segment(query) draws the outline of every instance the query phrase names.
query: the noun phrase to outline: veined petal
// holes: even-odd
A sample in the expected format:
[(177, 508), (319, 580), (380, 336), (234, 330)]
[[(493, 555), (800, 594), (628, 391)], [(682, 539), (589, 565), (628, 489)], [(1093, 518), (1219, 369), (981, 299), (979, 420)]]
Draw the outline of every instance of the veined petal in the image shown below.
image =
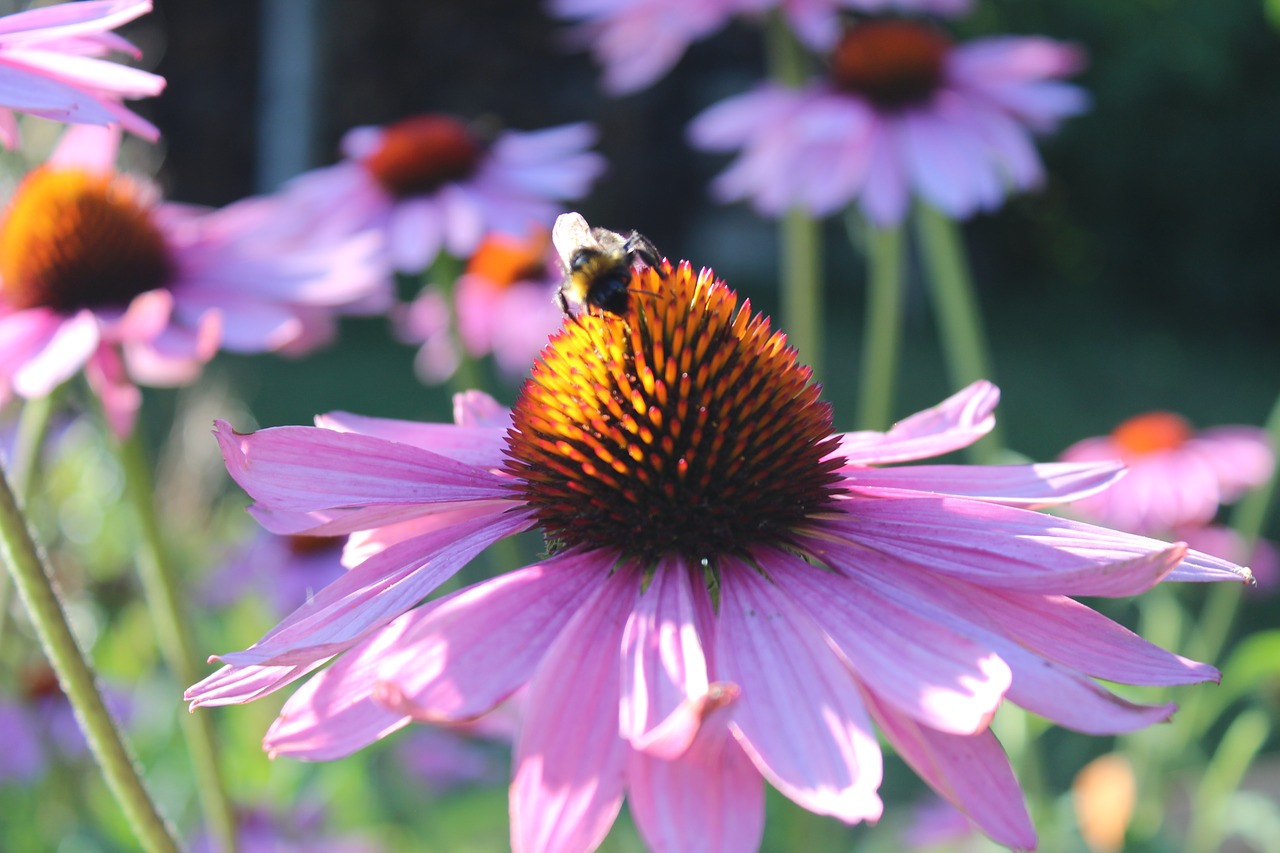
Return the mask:
[(757, 552), (760, 564), (801, 604), (848, 659), (861, 680), (898, 711), (940, 731), (968, 735), (986, 728), (1012, 682), (1009, 668), (993, 650), (879, 594), (855, 576), (848, 577), (832, 574), (783, 551)]
[[(621, 701), (619, 707), (619, 734), (637, 749), (651, 748), (662, 758), (675, 758), (689, 746), (697, 732), (702, 717), (688, 713), (676, 714), (690, 703), (705, 697), (710, 686), (696, 616), (691, 578), (694, 568), (679, 558), (657, 565), (649, 586), (642, 594), (627, 620), (622, 639), (621, 672)], [(673, 724), (671, 731), (663, 724), (669, 721)], [(654, 743), (655, 733), (662, 736)]]
[(486, 712), (528, 681), (544, 654), (611, 565), (613, 558), (591, 552), (560, 555), (537, 565), (514, 571), (464, 590), (433, 611), (400, 646), (398, 654), (384, 661), (376, 694), (379, 701), (398, 712), (429, 721), (465, 720)]
[(464, 426), (417, 422), (361, 416), (343, 412), (332, 412), (315, 417), (316, 427), (343, 433), (356, 433), (414, 446), (480, 468), (500, 467), (504, 460), (506, 426)]
[(239, 665), (261, 664), (266, 665), (303, 664), (344, 651), (371, 631), (414, 606), (488, 545), (527, 526), (530, 520), (522, 513), (492, 517), (484, 517), (402, 542), (367, 560), (321, 590), (248, 650), (219, 656), (224, 662)]
[(844, 456), (850, 465), (869, 465), (918, 460), (939, 455), (966, 447), (990, 432), (994, 425), (993, 412), (999, 399), (999, 388), (984, 380), (979, 380), (935, 406), (906, 418), (884, 433), (871, 431), (845, 433), (842, 437), (840, 447), (833, 455)]
[(900, 715), (881, 703), (876, 695), (868, 695), (867, 706), (877, 724), (902, 758), (936, 791), (981, 827), (982, 831), (998, 843), (1017, 849), (1030, 850), (1036, 847), (1036, 833), (1027, 810), (1023, 794), (1006, 756), (995, 736), (989, 731), (967, 736), (938, 732)]
[(1003, 634), (1000, 623), (987, 617), (984, 606), (959, 598), (953, 591), (959, 582), (910, 571), (893, 571), (895, 563), (879, 555), (867, 554), (861, 564), (844, 567), (845, 571), (858, 573), (860, 582), (876, 591), (884, 598), (916, 611), (922, 618), (948, 627), (993, 649), (1009, 667), (1013, 676), (1006, 698), (1024, 708), (1069, 728), (1091, 734), (1110, 734), (1131, 731), (1168, 719), (1174, 709), (1174, 705), (1146, 706), (1129, 702), (1109, 692), (1079, 672), (1039, 656)]
[(1001, 626), (1002, 632), (1035, 653), (1096, 678), (1135, 685), (1178, 685), (1220, 680), (1220, 674), (1214, 667), (1175, 654), (1153, 644), (1085, 605), (1063, 596), (997, 590), (980, 592), (965, 584), (952, 584), (962, 608), (964, 598)]
[(907, 565), (991, 587), (1071, 595), (1124, 596), (1139, 594), (1163, 579), (1184, 557), (1187, 548), (1013, 507), (953, 498), (897, 498), (893, 499), (850, 499), (833, 504), (843, 512), (819, 525), (837, 536), (821, 553), (842, 564), (856, 563), (870, 550)]
[(266, 696), (306, 675), (327, 662), (330, 658), (323, 658), (304, 665), (268, 666), (224, 666), (211, 675), (186, 690), (183, 697), (191, 703), (191, 710), (204, 706), (214, 706), (246, 703)]
[(271, 756), (286, 755), (309, 760), (331, 760), (345, 756), (410, 723), (409, 716), (389, 710), (373, 700), (373, 691), (382, 662), (388, 654), (393, 654), (408, 633), (448, 598), (428, 604), (402, 615), (343, 654), (330, 666), (312, 678), (290, 697), (264, 738), (263, 746)]
[(235, 433), (227, 422), (218, 420), (215, 432), (228, 468), (235, 481), (259, 503), (272, 509), (306, 512), (382, 504), (441, 503), (509, 497), (510, 493), (503, 479), (481, 469), (423, 449), (367, 436), (309, 427), (275, 427), (248, 434)]
[(1039, 506), (1069, 502), (1102, 491), (1118, 480), (1125, 472), (1125, 465), (1118, 461), (1099, 463), (1049, 463), (1026, 465), (985, 466), (965, 465), (923, 465), (882, 469), (845, 467), (842, 471), (847, 478), (842, 487), (871, 497), (884, 496), (886, 491), (901, 491), (958, 497), (1022, 506)]
[(619, 702), (618, 657), (624, 624), (639, 591), (639, 572), (624, 566), (599, 585), (548, 649), (529, 685), (524, 717), (515, 749), (514, 776), (510, 792), (511, 838), (514, 853), (550, 853), (594, 849), (607, 833), (618, 812), (623, 798), (626, 744), (618, 735), (616, 710)]
[(628, 807), (648, 848), (659, 853), (734, 853), (759, 849), (765, 819), (763, 778), (723, 723), (705, 724), (687, 751), (676, 761), (665, 760), (644, 752), (630, 751), (627, 757)]
[(730, 557), (721, 561), (721, 598), (717, 638), (718, 674), (741, 687), (741, 700), (734, 706), (731, 726), (737, 738), (762, 774), (786, 796), (814, 813), (833, 815), (849, 823), (881, 816), (883, 805), (876, 792), (882, 777), (882, 757), (860, 699), (853, 674), (814, 623), (751, 566)]

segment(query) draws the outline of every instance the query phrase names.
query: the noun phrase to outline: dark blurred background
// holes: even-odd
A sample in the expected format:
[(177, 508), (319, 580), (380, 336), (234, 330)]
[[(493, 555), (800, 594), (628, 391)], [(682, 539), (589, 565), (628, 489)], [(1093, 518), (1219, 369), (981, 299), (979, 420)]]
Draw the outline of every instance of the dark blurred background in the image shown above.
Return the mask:
[[(1280, 41), (1259, 0), (1075, 0), (1053, 3), (980, 0), (974, 15), (954, 25), (961, 37), (1013, 32), (1077, 41), (1088, 49), (1090, 66), (1077, 80), (1094, 98), (1093, 108), (1041, 144), (1050, 177), (1046, 187), (966, 224), (966, 231), (1005, 399), (1001, 412), (1012, 446), (1038, 458), (1048, 458), (1079, 437), (1103, 432), (1130, 414), (1157, 407), (1181, 411), (1198, 424), (1261, 422), (1280, 388), (1280, 162)], [(292, 173), (335, 161), (338, 138), (353, 125), (385, 123), (419, 111), (445, 111), (527, 130), (586, 118), (597, 123), (610, 170), (580, 207), (591, 222), (643, 231), (669, 254), (711, 266), (766, 310), (776, 307), (775, 228), (744, 207), (717, 207), (706, 198), (706, 184), (725, 161), (690, 151), (683, 136), (688, 119), (717, 99), (753, 86), (763, 72), (762, 39), (752, 22), (740, 22), (692, 48), (670, 76), (642, 93), (614, 100), (602, 94), (591, 58), (565, 48), (565, 25), (549, 19), (540, 3), (491, 0), (279, 0), (275, 2), (159, 0), (157, 11), (127, 30), (170, 83), (162, 98), (140, 106), (164, 132), (163, 179), (173, 199), (216, 205), (272, 188)], [(440, 404), (411, 377), (411, 350), (388, 342), (382, 321), (352, 321), (340, 347), (318, 356), (320, 364), (226, 358), (221, 363), (262, 423), (298, 422), (330, 407), (417, 418)], [(863, 271), (842, 222), (827, 227), (828, 385), (839, 411), (856, 383)], [(913, 284), (906, 370), (899, 415), (938, 401), (947, 391), (927, 303)]]

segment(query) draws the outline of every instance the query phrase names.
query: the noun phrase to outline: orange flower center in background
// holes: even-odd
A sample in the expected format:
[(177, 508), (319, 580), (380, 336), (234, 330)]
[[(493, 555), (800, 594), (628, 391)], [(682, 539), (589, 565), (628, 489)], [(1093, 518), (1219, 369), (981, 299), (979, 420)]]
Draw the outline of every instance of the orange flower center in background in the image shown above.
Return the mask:
[(485, 238), (468, 262), (465, 274), (478, 276), (499, 288), (506, 288), (522, 281), (542, 281), (548, 277), (547, 263), (550, 246), (550, 232), (542, 227), (525, 239), (502, 234), (494, 234)]
[(126, 305), (133, 297), (166, 284), (174, 269), (166, 243), (132, 181), (117, 176), (97, 175), (78, 170), (41, 167), (28, 174), (16, 191), (0, 229), (0, 292), (11, 307), (20, 310), (44, 306), (64, 313), (91, 307)]
[(650, 560), (666, 553), (696, 560), (741, 551), (757, 542), (786, 542), (788, 529), (827, 504), (834, 492), (839, 459), (824, 461), (836, 446), (830, 407), (819, 400), (820, 388), (780, 334), (708, 270), (694, 276), (689, 265), (664, 265), (632, 273), (630, 306), (625, 317), (607, 313), (580, 315), (553, 337), (518, 395), (508, 436), (507, 470), (517, 478), (522, 498), (536, 510), (552, 550), (568, 547), (611, 548)]
[(344, 536), (318, 536), (294, 535), (286, 537), (286, 546), (291, 555), (301, 557), (310, 556), (342, 548), (348, 538)]
[(384, 189), (398, 198), (432, 192), (449, 182), (464, 180), (473, 174), (480, 162), (482, 147), (466, 124), (452, 117), (437, 115), (425, 115), (405, 119), (384, 128), (380, 148), (362, 162)]
[(1133, 417), (1116, 427), (1112, 433), (1112, 438), (1129, 454), (1136, 456), (1144, 455), (1154, 452), (1175, 449), (1187, 441), (1192, 436), (1192, 428), (1184, 418), (1170, 412), (1153, 412)]
[(863, 95), (881, 108), (894, 109), (927, 101), (943, 82), (945, 60), (952, 43), (949, 38), (930, 26), (909, 21), (883, 20), (860, 23), (848, 29), (832, 54), (830, 74), (836, 88)]

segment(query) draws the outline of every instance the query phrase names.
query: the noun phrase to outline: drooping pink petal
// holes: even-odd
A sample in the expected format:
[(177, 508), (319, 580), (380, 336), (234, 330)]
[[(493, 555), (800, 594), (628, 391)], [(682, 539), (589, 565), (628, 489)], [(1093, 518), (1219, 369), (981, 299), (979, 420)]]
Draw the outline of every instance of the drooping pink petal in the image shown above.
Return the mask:
[(231, 476), (253, 499), (270, 508), (306, 513), (344, 507), (447, 503), (508, 497), (510, 493), (505, 481), (486, 471), (419, 448), (368, 436), (309, 427), (275, 427), (244, 435), (237, 433), (224, 421), (217, 421), (215, 433)]
[(869, 431), (844, 433), (839, 449), (832, 455), (845, 456), (848, 465), (875, 465), (924, 459), (967, 447), (988, 433), (994, 425), (993, 411), (999, 399), (999, 388), (984, 380), (979, 380), (935, 406), (908, 417), (884, 433)]
[(386, 656), (395, 652), (406, 636), (450, 596), (415, 609), (399, 617), (343, 654), (330, 666), (312, 678), (290, 697), (266, 734), (263, 745), (271, 756), (287, 755), (308, 760), (332, 760), (343, 757), (407, 725), (411, 721), (408, 716), (388, 709), (374, 700), (373, 693), (379, 671)]
[(388, 708), (428, 721), (464, 720), (483, 714), (526, 683), (551, 644), (608, 570), (610, 562), (597, 553), (559, 555), (540, 564), (511, 572), (467, 589), (433, 611), (399, 646), (399, 652), (384, 661), (376, 696)]
[(33, 355), (15, 371), (12, 377), (12, 386), (19, 395), (28, 398), (44, 397), (80, 370), (99, 345), (100, 333), (98, 320), (91, 311), (85, 310), (64, 321), (47, 341), (41, 350)]
[(491, 543), (529, 526), (528, 515), (513, 513), (475, 518), (447, 530), (437, 531), (392, 546), (329, 584), (247, 650), (219, 656), (224, 662), (239, 665), (271, 665), (304, 664), (345, 650), (370, 632), (409, 609)]
[(809, 613), (850, 662), (861, 680), (899, 711), (932, 728), (957, 734), (972, 734), (986, 728), (1013, 680), (1008, 666), (993, 651), (970, 638), (877, 594), (875, 589), (859, 582), (857, 576), (841, 577), (814, 566), (784, 551), (758, 552), (759, 562)]
[(867, 695), (867, 706), (877, 724), (903, 759), (935, 790), (978, 824), (987, 835), (997, 842), (1015, 849), (1030, 850), (1036, 847), (1036, 833), (1027, 810), (1023, 794), (1000, 744), (990, 730), (966, 736), (935, 731), (897, 713), (880, 702), (875, 695)]
[(496, 399), (482, 391), (472, 389), (453, 395), (453, 411), (455, 424), (460, 427), (471, 428), (500, 427), (504, 429), (509, 426), (511, 417), (510, 409), (500, 404)]
[(765, 819), (763, 778), (716, 714), (717, 722), (704, 725), (688, 750), (677, 761), (665, 760), (637, 750), (628, 752), (626, 769), (629, 809), (648, 848), (659, 853), (733, 853), (756, 850), (760, 845)]
[(191, 703), (191, 710), (204, 706), (215, 706), (246, 703), (270, 694), (313, 671), (330, 659), (323, 658), (304, 665), (270, 666), (224, 666), (184, 692), (184, 698)]
[(1072, 729), (1092, 734), (1110, 734), (1132, 731), (1170, 718), (1174, 705), (1150, 706), (1134, 704), (1114, 695), (1079, 672), (1046, 659), (1005, 636), (999, 623), (985, 616), (985, 609), (959, 597), (953, 590), (959, 582), (920, 572), (904, 571), (900, 563), (866, 551), (857, 561), (832, 560), (830, 564), (853, 575), (883, 598), (918, 613), (921, 618), (949, 628), (992, 649), (1007, 664), (1013, 676), (1006, 698), (1022, 707)]
[(361, 416), (343, 412), (332, 412), (315, 417), (316, 427), (346, 433), (355, 433), (414, 446), (471, 465), (483, 468), (494, 468), (503, 465), (506, 432), (507, 426), (463, 426), (408, 421)]
[(978, 592), (967, 584), (953, 584), (952, 589), (998, 624), (1004, 633), (1033, 652), (1093, 677), (1121, 683), (1143, 685), (1177, 685), (1219, 680), (1220, 674), (1214, 667), (1175, 654), (1158, 647), (1087, 606), (1067, 597), (998, 590)]
[(890, 468), (843, 469), (847, 477), (842, 486), (860, 495), (889, 497), (888, 491), (928, 493), (1030, 507), (1069, 502), (1104, 490), (1125, 474), (1125, 467), (1119, 460), (1100, 463), (1051, 463), (1024, 465), (983, 466), (965, 465), (924, 465)]
[(1139, 594), (1163, 579), (1185, 557), (1185, 547), (1112, 531), (1019, 508), (952, 498), (898, 498), (890, 500), (849, 499), (832, 504), (843, 512), (839, 518), (821, 522), (821, 527), (837, 534), (829, 549), (834, 559), (856, 561), (869, 550), (912, 567), (999, 588), (1072, 595), (1123, 596)]
[(116, 437), (123, 440), (131, 434), (141, 403), (141, 392), (131, 380), (116, 349), (106, 345), (100, 345), (85, 365), (84, 372), (86, 380), (101, 402), (104, 418), (109, 428)]
[(817, 626), (777, 588), (759, 576), (754, 568), (736, 559), (721, 561), (721, 597), (717, 640), (717, 677), (740, 685), (741, 697), (732, 710), (732, 730), (759, 770), (779, 791), (808, 810), (834, 816), (848, 822), (879, 819), (883, 806), (876, 792), (882, 778), (882, 757), (859, 696), (854, 676)]
[[(717, 689), (715, 697), (708, 697), (710, 687), (694, 596), (707, 594), (701, 580), (701, 570), (679, 558), (659, 563), (648, 586), (628, 618), (622, 639), (621, 698), (619, 709), (620, 734), (636, 749), (667, 759), (677, 758), (691, 744), (705, 716), (737, 697)], [(695, 570), (699, 576), (696, 590), (692, 578)]]
[[(391, 546), (418, 536), (455, 525), (472, 518), (504, 511), (512, 507), (510, 502), (505, 501), (471, 502), (462, 508), (434, 512), (366, 530), (355, 531), (349, 535), (342, 551), (342, 565), (348, 568), (354, 567)], [(327, 535), (322, 526), (316, 535)]]
[(63, 3), (23, 11), (0, 18), (0, 45), (6, 46), (95, 34), (120, 26), (150, 11), (152, 6), (151, 0), (87, 0), (87, 2)]
[(619, 700), (618, 659), (623, 627), (638, 593), (639, 573), (634, 567), (623, 567), (601, 583), (548, 648), (529, 685), (524, 717), (515, 748), (514, 775), (510, 793), (511, 837), (514, 853), (548, 853), (594, 849), (607, 833), (620, 808), (623, 797), (626, 744), (618, 735), (617, 710)]

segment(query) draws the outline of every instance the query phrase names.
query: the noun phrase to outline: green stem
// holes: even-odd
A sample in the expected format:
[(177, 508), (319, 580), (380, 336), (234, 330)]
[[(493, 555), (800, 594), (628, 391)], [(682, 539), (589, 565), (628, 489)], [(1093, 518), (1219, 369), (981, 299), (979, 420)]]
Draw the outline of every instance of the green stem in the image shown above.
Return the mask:
[[(29, 506), (37, 459), (41, 450), (53, 408), (52, 394), (24, 402), (15, 438), (13, 456), (9, 474), (19, 505)], [(8, 573), (0, 574), (0, 649), (8, 632), (12, 588)]]
[[(822, 310), (822, 248), (820, 223), (804, 210), (794, 207), (785, 214), (780, 226), (781, 282), (781, 318), (790, 344), (798, 350), (801, 361), (812, 368), (815, 379), (821, 382), (823, 345)], [(809, 59), (803, 47), (791, 32), (782, 16), (775, 14), (770, 16), (766, 30), (767, 50), (771, 78), (788, 87), (799, 87), (809, 76)]]
[(867, 303), (860, 377), (858, 412), (858, 429), (884, 430), (891, 426), (894, 394), (899, 363), (903, 321), (903, 233), (900, 227), (870, 228), (867, 243), (867, 257), (869, 269)]
[[(970, 275), (962, 239), (957, 224), (936, 210), (924, 204), (917, 204), (914, 211), (915, 223), (932, 296), (942, 344), (953, 389), (958, 390), (979, 379), (994, 380), (979, 305)], [(976, 461), (990, 461), (1002, 445), (994, 429), (991, 434), (969, 449)]]
[(1188, 829), (1186, 850), (1190, 853), (1210, 853), (1219, 849), (1223, 837), (1226, 800), (1239, 785), (1246, 771), (1267, 740), (1272, 728), (1269, 714), (1258, 708), (1250, 708), (1239, 715), (1228, 728), (1213, 757), (1205, 769), (1193, 800), (1195, 807), (1190, 810), (1191, 817)]
[(174, 837), (146, 789), (134, 759), (104, 702), (91, 668), (73, 634), (57, 595), (50, 573), (37, 548), (6, 477), (0, 469), (0, 552), (36, 629), (40, 641), (110, 789), (126, 816), (139, 842), (145, 850), (160, 853), (179, 850)]
[[(178, 590), (178, 583), (168, 559), (155, 508), (149, 465), (140, 435), (140, 427), (136, 427), (131, 435), (116, 447), (125, 480), (126, 498), (133, 507), (139, 534), (137, 565), (147, 605), (153, 620), (160, 648), (174, 677), (184, 686), (196, 683), (201, 677), (196, 653), (189, 632), (190, 623), (183, 613)], [(234, 813), (223, 786), (210, 716), (203, 714), (181, 714), (183, 731), (191, 756), (198, 794), (208, 829), (224, 851), (235, 851), (236, 831)]]

